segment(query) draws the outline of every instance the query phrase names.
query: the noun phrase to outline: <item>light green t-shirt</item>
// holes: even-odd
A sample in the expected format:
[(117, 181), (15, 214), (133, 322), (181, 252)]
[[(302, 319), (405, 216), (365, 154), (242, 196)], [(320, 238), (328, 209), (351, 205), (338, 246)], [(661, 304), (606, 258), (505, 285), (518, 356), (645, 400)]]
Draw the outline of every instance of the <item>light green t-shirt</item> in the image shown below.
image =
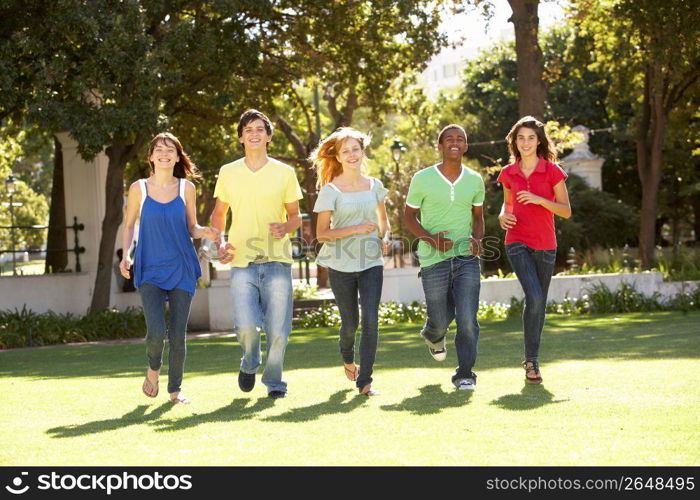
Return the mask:
[(442, 253), (422, 240), (418, 244), (417, 254), (422, 267), (426, 267), (459, 255), (469, 255), (472, 224), (472, 207), (483, 205), (485, 194), (484, 181), (478, 173), (468, 167), (462, 166), (462, 173), (453, 184), (434, 165), (417, 172), (412, 178), (406, 202), (409, 207), (420, 209), (420, 219), (422, 227), (431, 234), (448, 231), (445, 236), (455, 241), (454, 247)]
[[(331, 182), (320, 189), (313, 212), (332, 211), (331, 220), (331, 229), (337, 229), (369, 222), (378, 223), (377, 212), (378, 203), (384, 199), (388, 191), (384, 187), (379, 179), (370, 178), (370, 189), (359, 192), (342, 192)], [(315, 262), (321, 265), (342, 272), (359, 272), (377, 266), (383, 266), (382, 247), (378, 232), (375, 231), (369, 234), (357, 234), (323, 244)]]

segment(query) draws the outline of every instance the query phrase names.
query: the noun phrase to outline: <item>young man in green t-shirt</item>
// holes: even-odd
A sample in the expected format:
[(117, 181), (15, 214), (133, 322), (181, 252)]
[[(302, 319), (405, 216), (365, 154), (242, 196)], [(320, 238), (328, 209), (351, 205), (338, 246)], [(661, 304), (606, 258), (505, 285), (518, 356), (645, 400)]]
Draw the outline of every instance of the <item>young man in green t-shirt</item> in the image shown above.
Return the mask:
[(461, 160), (467, 149), (467, 134), (460, 125), (451, 124), (442, 129), (438, 137), (438, 148), (442, 155), (442, 162), (416, 173), (412, 179), (407, 197), (404, 218), (406, 226), (419, 240), (417, 252), (421, 267), (420, 273), (427, 306), (427, 320), (421, 333), (435, 361), (446, 360), (445, 336), (452, 320), (456, 319), (457, 328), (455, 342), (459, 366), (452, 378), (453, 385), (462, 390), (474, 390), (477, 376), (472, 370), (476, 360), (479, 325), (477, 320), (480, 286), (480, 266), (479, 257), (484, 230), (483, 205), (485, 193), (484, 181), (478, 173), (462, 165)]

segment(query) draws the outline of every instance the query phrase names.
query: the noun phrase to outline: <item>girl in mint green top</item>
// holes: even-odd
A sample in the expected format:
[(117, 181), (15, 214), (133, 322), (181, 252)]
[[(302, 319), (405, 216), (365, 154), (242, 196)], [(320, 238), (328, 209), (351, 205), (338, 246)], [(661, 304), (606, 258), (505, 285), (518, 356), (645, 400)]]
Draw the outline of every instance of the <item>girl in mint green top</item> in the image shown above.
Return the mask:
[[(319, 193), (314, 209), (317, 214), (317, 239), (324, 244), (317, 258), (317, 264), (328, 267), (330, 283), (341, 317), (339, 341), (346, 378), (355, 382), (361, 394), (370, 396), (378, 393), (371, 387), (373, 367), (376, 353), (378, 336), (378, 312), (383, 280), (383, 250), (388, 246), (389, 226), (384, 200), (387, 191), (379, 180), (361, 175), (365, 148), (370, 138), (355, 129), (341, 127), (323, 141), (310, 157), (317, 169)], [(358, 300), (361, 306), (361, 319), (362, 331), (360, 343), (360, 367), (354, 363), (355, 336), (360, 320)], [(383, 233), (384, 241), (379, 238)]]
[(318, 254), (316, 261), (320, 265), (344, 272), (359, 272), (375, 266), (383, 266), (383, 255), (382, 242), (378, 235), (378, 219), (377, 210), (378, 204), (382, 202), (387, 192), (379, 179), (369, 178), (369, 189), (357, 192), (343, 192), (331, 182), (320, 189), (314, 210), (316, 212), (332, 211), (330, 229), (347, 228), (353, 226), (360, 226), (364, 223), (369, 222), (373, 223), (377, 228), (368, 233), (356, 233), (343, 238), (325, 243)]

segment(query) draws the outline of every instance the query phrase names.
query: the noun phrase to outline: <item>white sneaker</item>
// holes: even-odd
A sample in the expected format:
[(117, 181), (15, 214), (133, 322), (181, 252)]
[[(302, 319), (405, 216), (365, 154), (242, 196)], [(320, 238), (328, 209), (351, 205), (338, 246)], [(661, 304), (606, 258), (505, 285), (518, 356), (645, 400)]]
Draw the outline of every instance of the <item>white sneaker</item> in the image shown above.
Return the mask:
[(446, 358), (446, 344), (444, 336), (440, 342), (434, 343), (427, 339), (428, 338), (423, 337), (426, 344), (432, 357), (437, 361), (444, 361)]

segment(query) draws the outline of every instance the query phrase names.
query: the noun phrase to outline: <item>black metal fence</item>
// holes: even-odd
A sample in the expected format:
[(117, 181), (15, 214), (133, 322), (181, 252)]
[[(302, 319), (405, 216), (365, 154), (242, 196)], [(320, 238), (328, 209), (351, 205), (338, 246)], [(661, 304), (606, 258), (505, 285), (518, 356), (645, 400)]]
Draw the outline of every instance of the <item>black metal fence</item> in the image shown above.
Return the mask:
[(17, 259), (17, 254), (30, 253), (43, 253), (74, 252), (76, 261), (75, 272), (81, 272), (80, 255), (85, 252), (85, 248), (79, 245), (79, 231), (84, 230), (84, 224), (78, 222), (77, 217), (74, 217), (74, 224), (69, 226), (55, 226), (67, 229), (72, 229), (74, 233), (74, 244), (73, 248), (48, 248), (44, 250), (35, 248), (16, 249), (15, 243), (16, 239), (15, 230), (44, 230), (49, 229), (49, 225), (29, 225), (21, 226), (17, 225), (9, 226), (0, 226), (0, 229), (10, 229), (11, 233), (12, 249), (0, 249), (0, 254), (7, 253), (12, 254), (13, 271), (12, 274), (17, 275), (16, 269)]

